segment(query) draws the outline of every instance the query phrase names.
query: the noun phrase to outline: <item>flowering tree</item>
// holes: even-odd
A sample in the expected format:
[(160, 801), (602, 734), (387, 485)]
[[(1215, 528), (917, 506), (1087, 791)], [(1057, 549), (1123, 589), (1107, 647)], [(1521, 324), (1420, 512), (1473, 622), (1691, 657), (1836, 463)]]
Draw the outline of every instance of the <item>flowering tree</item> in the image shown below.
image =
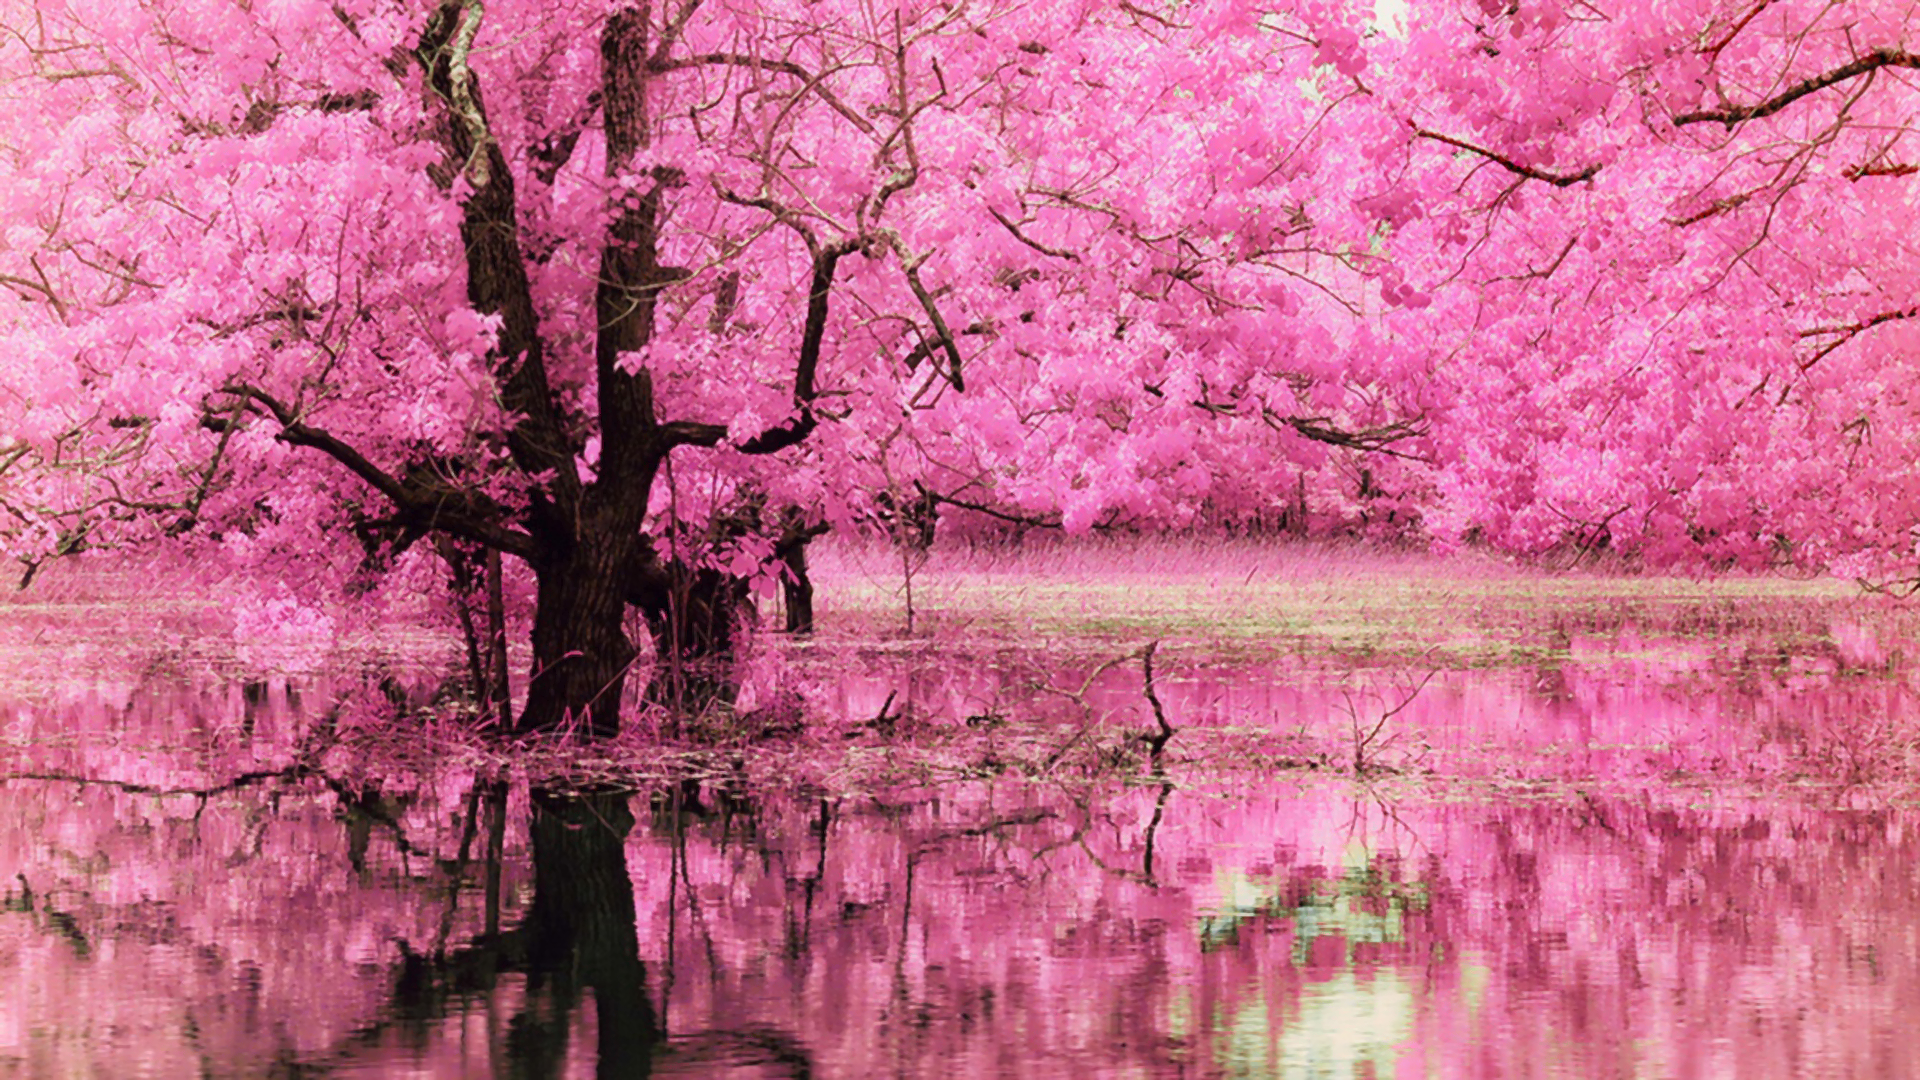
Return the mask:
[(4, 365), (6, 543), (28, 565), (69, 550), (167, 543), (288, 567), (363, 546), (376, 564), (416, 562), (420, 536), (456, 565), (490, 551), (523, 561), (534, 579), (533, 664), (521, 725), (541, 729), (579, 716), (610, 733), (635, 650), (622, 616), (639, 607), (668, 657), (694, 652), (727, 618), (723, 584), (778, 555), (764, 528), (711, 526), (698, 553), (678, 526), (765, 506), (802, 531), (862, 514), (906, 470), (954, 499), (1037, 507), (1042, 491), (1072, 492), (1046, 511), (1077, 527), (1116, 512), (1165, 519), (1166, 491), (1202, 491), (1211, 475), (1191, 463), (1193, 417), (1233, 419), (1294, 439), (1367, 442), (1406, 431), (1403, 419), (1354, 437), (1333, 425), (1348, 367), (1312, 315), (1367, 241), (1363, 219), (1308, 210), (1337, 102), (1315, 87), (1327, 59), (1308, 24), (1230, 3), (1185, 5), (1172, 15), (1113, 5), (675, 3), (345, 2), (73, 1), (4, 7), (4, 309), (13, 350)]
[(1311, 473), (1318, 501), (1395, 499), (1394, 527), (1525, 551), (1605, 542), (1660, 555), (1859, 566), (1905, 557), (1920, 504), (1907, 368), (1914, 322), (1912, 206), (1910, 6), (1834, 7), (1807, 2), (1414, 5), (1383, 27), (1371, 3), (959, 4), (768, 0), (628, 2), (212, 0), (0, 2), (0, 310), (12, 348), (0, 367), (0, 531), (27, 566), (71, 550), (154, 545), (236, 558), (337, 585), (370, 569), (414, 581), (439, 558), (467, 583), (491, 554), (524, 563), (533, 584), (533, 664), (521, 725), (616, 727), (636, 608), (670, 661), (725, 650), (733, 581), (764, 570), (821, 527), (933, 508), (1066, 527), (1162, 527), (1298, 504)]
[(1382, 278), (1385, 300), (1412, 286), (1432, 294), (1417, 340), (1397, 344), (1427, 356), (1444, 413), (1432, 415), (1434, 474), (1424, 522), (1444, 542), (1477, 536), (1509, 550), (1608, 544), (1664, 560), (1706, 558), (1754, 565), (1786, 561), (1856, 573), (1913, 566), (1920, 507), (1913, 373), (1920, 295), (1912, 217), (1919, 152), (1915, 5), (1709, 0), (1664, 5), (1623, 0), (1582, 5), (1496, 2), (1410, 6), (1402, 32), (1362, 41), (1352, 74), (1393, 110), (1405, 141), (1381, 166), (1394, 275)]

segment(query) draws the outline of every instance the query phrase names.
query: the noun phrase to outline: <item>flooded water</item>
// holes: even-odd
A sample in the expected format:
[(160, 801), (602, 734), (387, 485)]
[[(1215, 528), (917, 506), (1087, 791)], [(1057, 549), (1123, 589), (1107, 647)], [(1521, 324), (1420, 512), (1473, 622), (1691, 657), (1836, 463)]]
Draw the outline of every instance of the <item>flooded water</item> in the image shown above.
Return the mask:
[(526, 791), (422, 792), (399, 802), (349, 797), (317, 778), (279, 778), (201, 796), (63, 780), (14, 780), (0, 788), (7, 828), (0, 855), (9, 878), (0, 913), (0, 1071), (19, 1076), (675, 1076), (1894, 1077), (1920, 1074), (1920, 821), (1908, 810), (1681, 790), (1449, 791), (1287, 778), (1211, 791), (1156, 784), (1097, 791), (1022, 783), (845, 799), (530, 796)]
[[(1134, 641), (888, 641), (853, 634), (792, 648), (784, 671), (831, 715), (808, 734), (721, 751), (696, 782), (634, 767), (624, 788), (557, 791), (459, 739), (393, 763), (340, 733), (341, 702), (367, 690), (308, 677), (256, 682), (88, 668), (56, 687), (13, 681), (0, 725), (0, 1076), (831, 1077), (1902, 1077), (1920, 1074), (1920, 803), (1913, 798), (1920, 709), (1899, 610), (1785, 607), (1745, 619), (1555, 616), (1516, 631), (1539, 647), (1512, 658), (1242, 650), (1172, 640), (1157, 651), (1152, 683)], [(1155, 708), (1178, 732), (1154, 754)]]

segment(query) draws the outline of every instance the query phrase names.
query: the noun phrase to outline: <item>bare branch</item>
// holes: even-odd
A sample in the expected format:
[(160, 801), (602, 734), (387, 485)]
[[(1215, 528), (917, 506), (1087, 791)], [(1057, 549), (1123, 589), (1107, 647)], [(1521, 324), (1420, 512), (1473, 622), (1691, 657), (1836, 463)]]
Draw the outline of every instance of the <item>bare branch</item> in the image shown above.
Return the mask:
[(1668, 224), (1678, 227), (1686, 227), (1742, 206), (1751, 199), (1753, 193), (1747, 192), (1716, 199), (1702, 209), (1690, 214), (1662, 219)]
[(1280, 416), (1271, 409), (1263, 409), (1263, 418), (1271, 427), (1288, 429), (1310, 440), (1348, 449), (1426, 462), (1427, 457), (1395, 449), (1393, 443), (1422, 436), (1426, 433), (1419, 420), (1407, 420), (1350, 431), (1334, 427), (1327, 417)]
[(932, 326), (937, 344), (947, 355), (949, 362), (948, 380), (956, 391), (964, 392), (964, 381), (962, 373), (962, 359), (952, 334), (933, 297), (920, 278), (918, 270), (923, 258), (913, 259), (897, 235), (888, 230), (887, 236), (891, 245), (902, 259), (904, 275), (911, 290), (920, 303)]
[(1847, 167), (1842, 174), (1847, 180), (1854, 181), (1869, 177), (1893, 177), (1913, 175), (1920, 172), (1920, 164), (1908, 163), (1892, 163), (1878, 162), (1874, 163), (1858, 164)]
[(1677, 126), (1706, 122), (1719, 122), (1729, 129), (1746, 120), (1763, 118), (1778, 112), (1800, 99), (1823, 89), (1884, 67), (1920, 69), (1920, 55), (1897, 47), (1884, 47), (1872, 51), (1847, 64), (1801, 81), (1771, 97), (1749, 105), (1691, 111), (1674, 116), (1673, 123)]
[(1416, 127), (1415, 132), (1416, 136), (1445, 144), (1483, 157), (1518, 176), (1543, 182), (1559, 187), (1567, 187), (1591, 179), (1601, 170), (1599, 164), (1591, 165), (1577, 173), (1566, 174), (1550, 172), (1522, 164), (1494, 151), (1452, 136)]
[(1055, 529), (1062, 527), (1062, 521), (1056, 516), (1031, 516), (998, 509), (986, 504), (971, 501), (929, 490), (926, 496), (933, 501), (980, 514), (1011, 524), (1040, 528)]
[(1760, 14), (1775, 1), (1773, 0), (1760, 0), (1723, 35), (1719, 40), (1702, 50), (1703, 54), (1715, 56), (1723, 50)]

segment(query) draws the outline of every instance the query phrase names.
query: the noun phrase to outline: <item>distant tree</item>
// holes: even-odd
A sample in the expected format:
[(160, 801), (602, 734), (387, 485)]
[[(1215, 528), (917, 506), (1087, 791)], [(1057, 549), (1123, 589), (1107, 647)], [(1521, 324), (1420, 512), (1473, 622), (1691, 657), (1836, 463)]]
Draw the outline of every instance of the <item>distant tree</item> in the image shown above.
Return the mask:
[(1911, 578), (1920, 512), (1920, 401), (1911, 390), (1920, 371), (1920, 237), (1910, 227), (1920, 173), (1919, 5), (1904, 1), (1838, 5), (1816, 0), (1604, 0), (1582, 4), (1483, 2), (1408, 5), (1398, 32), (1352, 42), (1351, 82), (1387, 104), (1406, 140), (1374, 172), (1375, 201), (1392, 259), (1378, 280), (1386, 303), (1425, 303), (1417, 335), (1394, 348), (1425, 358), (1438, 409), (1430, 413), (1433, 496), (1423, 506), (1426, 528), (1448, 544), (1474, 538), (1519, 552), (1606, 546), (1660, 561), (1781, 564)]

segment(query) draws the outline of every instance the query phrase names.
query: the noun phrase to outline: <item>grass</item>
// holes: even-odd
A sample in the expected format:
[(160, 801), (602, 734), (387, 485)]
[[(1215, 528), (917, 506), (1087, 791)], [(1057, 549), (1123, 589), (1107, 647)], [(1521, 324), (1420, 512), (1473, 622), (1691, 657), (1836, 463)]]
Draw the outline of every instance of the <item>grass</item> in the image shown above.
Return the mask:
[[(1713, 638), (1732, 628), (1770, 623), (1789, 633), (1783, 644), (1802, 647), (1826, 633), (1816, 619), (1797, 629), (1779, 615), (1871, 608), (1881, 616), (1894, 608), (1847, 583), (1760, 575), (1702, 578), (1598, 572), (1545, 573), (1478, 554), (1449, 558), (1331, 546), (1149, 538), (1140, 540), (1057, 542), (1022, 548), (937, 548), (914, 576), (917, 629), (934, 638), (1036, 640), (1113, 645), (1159, 640), (1214, 652), (1224, 660), (1247, 661), (1281, 653), (1316, 654), (1382, 662), (1437, 656), (1452, 666), (1522, 665), (1564, 657), (1571, 634), (1606, 633), (1630, 622), (1658, 627), (1663, 636)], [(846, 637), (883, 637), (905, 626), (901, 562), (885, 547), (828, 546), (815, 560), (823, 624)]]

